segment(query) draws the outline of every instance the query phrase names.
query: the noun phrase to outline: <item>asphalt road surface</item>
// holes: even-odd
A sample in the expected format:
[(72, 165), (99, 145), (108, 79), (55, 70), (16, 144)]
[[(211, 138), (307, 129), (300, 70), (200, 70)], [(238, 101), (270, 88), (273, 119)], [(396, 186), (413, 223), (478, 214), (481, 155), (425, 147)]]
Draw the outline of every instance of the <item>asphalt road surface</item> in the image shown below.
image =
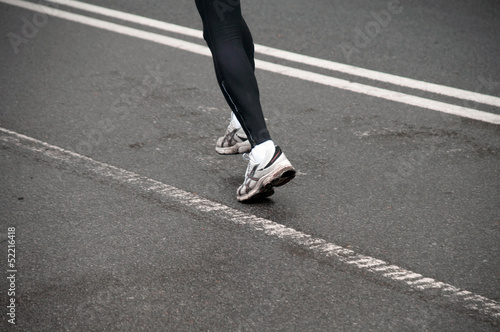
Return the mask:
[(238, 204), (235, 195), (247, 165), (241, 156), (220, 156), (214, 152), (215, 139), (224, 133), (230, 114), (216, 83), (211, 59), (201, 37), (201, 23), (193, 1), (42, 1), (0, 0), (0, 218), (1, 330), (38, 331), (499, 331), (500, 317), (500, 4), (496, 1), (325, 1), (243, 1), (243, 12), (256, 43), (257, 73), (265, 115), (273, 140), (280, 145), (298, 171), (297, 178), (258, 204)]

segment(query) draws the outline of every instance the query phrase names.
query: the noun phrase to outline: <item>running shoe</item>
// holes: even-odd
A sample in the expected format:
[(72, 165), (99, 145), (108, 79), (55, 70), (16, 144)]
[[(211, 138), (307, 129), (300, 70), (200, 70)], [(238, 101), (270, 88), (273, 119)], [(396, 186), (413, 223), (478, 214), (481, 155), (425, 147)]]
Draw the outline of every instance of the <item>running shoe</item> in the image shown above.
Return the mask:
[(216, 143), (216, 152), (223, 155), (230, 154), (235, 154), (249, 152), (251, 149), (251, 145), (244, 131), (241, 127), (239, 128), (235, 128), (232, 121), (228, 125), (226, 132), (224, 136), (219, 138)]
[(238, 201), (244, 201), (261, 199), (270, 196), (275, 193), (273, 187), (281, 186), (287, 183), (295, 177), (296, 171), (278, 145), (275, 149), (274, 153), (269, 153), (264, 162), (256, 163), (253, 159), (252, 154), (244, 154), (244, 158), (248, 160), (248, 164), (244, 182), (237, 190), (237, 197)]

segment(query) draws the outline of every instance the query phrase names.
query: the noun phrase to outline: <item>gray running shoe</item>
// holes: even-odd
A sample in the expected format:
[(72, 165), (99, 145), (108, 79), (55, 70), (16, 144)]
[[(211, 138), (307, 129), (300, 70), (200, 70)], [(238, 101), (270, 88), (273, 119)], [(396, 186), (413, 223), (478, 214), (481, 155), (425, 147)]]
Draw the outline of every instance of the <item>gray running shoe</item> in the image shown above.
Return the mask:
[(231, 120), (224, 136), (219, 138), (216, 143), (216, 152), (220, 154), (235, 154), (249, 152), (251, 149), (251, 145), (247, 137), (247, 136), (242, 128), (235, 128)]
[(267, 157), (264, 162), (258, 163), (254, 162), (251, 154), (245, 154), (244, 158), (248, 160), (248, 164), (244, 182), (237, 190), (237, 197), (238, 201), (246, 201), (259, 199), (270, 196), (275, 193), (273, 187), (281, 186), (287, 183), (295, 177), (296, 171), (280, 148), (276, 145), (274, 153), (270, 153)]

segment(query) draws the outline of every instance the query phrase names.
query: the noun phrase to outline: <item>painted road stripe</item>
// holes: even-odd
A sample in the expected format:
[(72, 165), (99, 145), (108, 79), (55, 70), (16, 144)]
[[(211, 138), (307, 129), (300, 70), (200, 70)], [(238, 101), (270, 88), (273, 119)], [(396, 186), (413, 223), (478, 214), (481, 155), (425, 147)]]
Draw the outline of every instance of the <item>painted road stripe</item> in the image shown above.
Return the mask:
[(382, 260), (359, 254), (351, 250), (312, 236), (275, 222), (246, 213), (237, 210), (163, 183), (140, 175), (81, 155), (4, 128), (0, 128), (0, 140), (6, 147), (18, 149), (31, 155), (35, 158), (43, 160), (87, 177), (96, 178), (101, 182), (121, 185), (130, 189), (138, 194), (152, 196), (163, 202), (167, 201), (191, 208), (211, 216), (215, 220), (248, 226), (253, 230), (284, 241), (288, 241), (316, 255), (355, 267), (365, 273), (369, 273), (375, 276), (418, 292), (424, 296), (439, 297), (444, 302), (457, 304), (470, 311), (480, 315), (486, 320), (500, 323), (500, 303), (480, 295), (470, 292), (388, 263)]
[[(255, 48), (256, 53), (262, 54), (286, 60), (330, 70), (344, 73), (355, 76), (414, 89), (443, 95), (464, 100), (467, 100), (490, 105), (500, 107), (500, 97), (492, 96), (460, 89), (417, 80), (371, 70), (327, 60), (317, 58), (257, 44), (256, 43)], [(46, 0), (50, 2), (122, 20), (188, 36), (202, 39), (203, 35), (202, 31), (186, 27), (119, 11), (78, 1), (70, 0)]]
[(256, 60), (256, 67), (272, 72), (304, 80), (371, 96), (431, 110), (491, 123), (494, 124), (500, 124), (500, 115), (437, 101), (389, 90), (353, 82), (324, 75), (258, 60)]
[[(260, 69), (320, 84), (350, 91), (418, 107), (477, 120), (494, 124), (500, 124), (500, 115), (437, 101), (357, 83), (290, 67), (276, 64), (260, 60), (256, 60), (256, 67)], [(0, 0), (0, 2), (6, 3), (71, 21), (106, 30), (137, 38), (154, 42), (190, 52), (207, 56), (211, 56), (209, 49), (205, 46), (166, 36), (140, 30), (81, 15), (68, 12), (53, 8), (19, 0)]]

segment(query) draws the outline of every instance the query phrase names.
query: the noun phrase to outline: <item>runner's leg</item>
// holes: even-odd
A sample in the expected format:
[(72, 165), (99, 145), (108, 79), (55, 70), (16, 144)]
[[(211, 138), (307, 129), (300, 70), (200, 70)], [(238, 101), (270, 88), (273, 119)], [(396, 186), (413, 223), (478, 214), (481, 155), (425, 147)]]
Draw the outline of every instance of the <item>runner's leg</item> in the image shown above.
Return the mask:
[(216, 1), (206, 0), (196, 0), (197, 7), (203, 22), (204, 38), (212, 53), (216, 75), (219, 85), (231, 109), (236, 116), (245, 132), (252, 146), (262, 143), (271, 139), (270, 135), (267, 129), (262, 111), (258, 86), (254, 71), (255, 67), (253, 54), (254, 48), (251, 34), (241, 14), (241, 7), (238, 0), (220, 0)]

